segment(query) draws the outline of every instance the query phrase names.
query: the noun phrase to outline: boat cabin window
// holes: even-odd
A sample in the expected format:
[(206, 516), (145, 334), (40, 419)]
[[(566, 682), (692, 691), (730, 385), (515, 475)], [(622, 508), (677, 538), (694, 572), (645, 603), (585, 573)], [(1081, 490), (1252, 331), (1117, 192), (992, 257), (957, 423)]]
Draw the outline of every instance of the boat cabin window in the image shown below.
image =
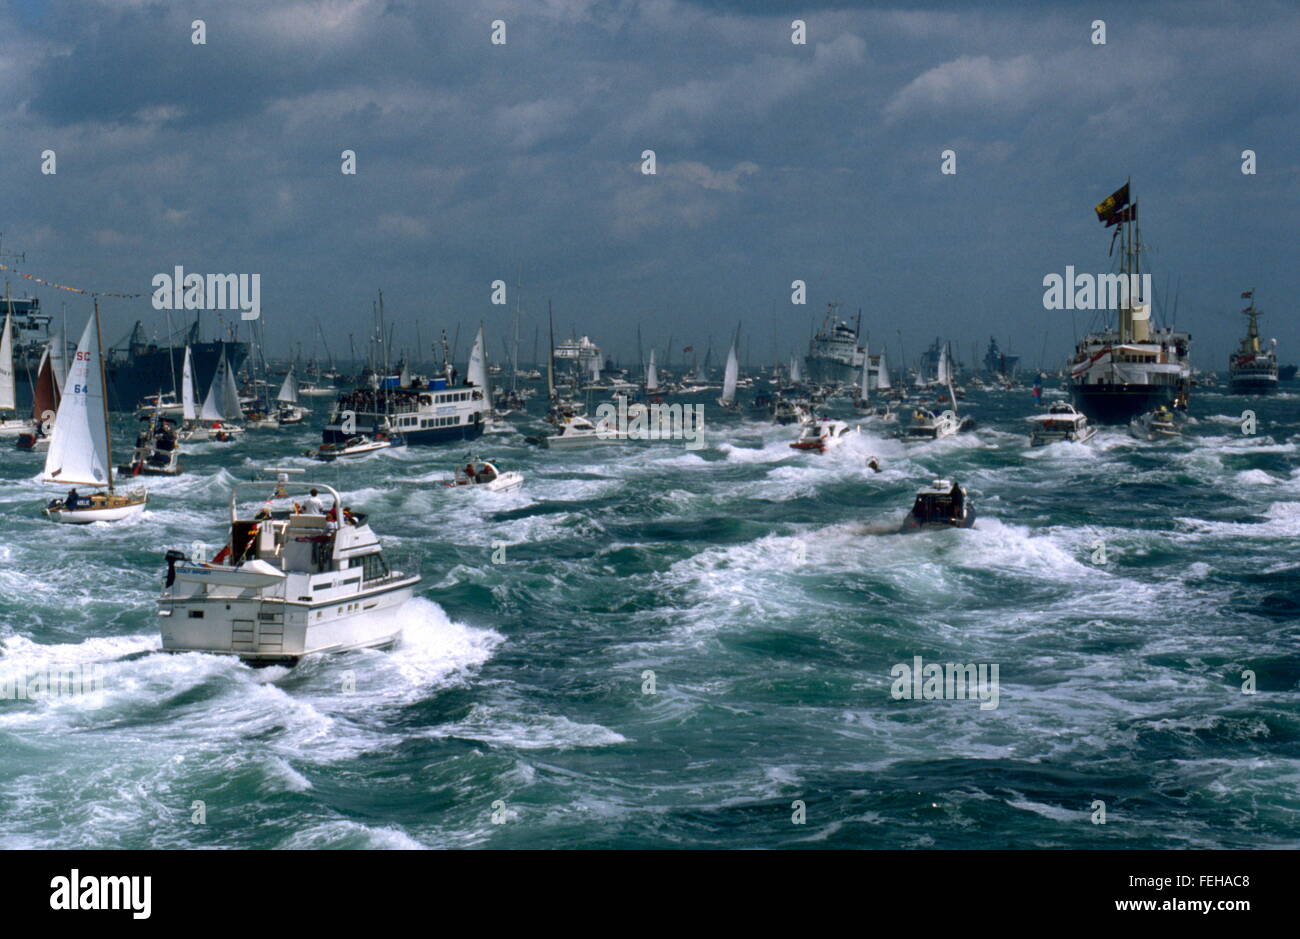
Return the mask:
[(384, 578), (389, 575), (389, 568), (381, 552), (362, 556), (361, 560), (362, 572), (363, 581), (370, 581)]

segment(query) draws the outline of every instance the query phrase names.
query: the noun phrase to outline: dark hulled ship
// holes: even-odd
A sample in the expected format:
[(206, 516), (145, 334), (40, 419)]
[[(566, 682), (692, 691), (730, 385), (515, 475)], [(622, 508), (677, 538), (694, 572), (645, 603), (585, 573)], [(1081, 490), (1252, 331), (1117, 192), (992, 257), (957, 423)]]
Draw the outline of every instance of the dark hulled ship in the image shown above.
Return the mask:
[(182, 341), (164, 345), (147, 340), (141, 321), (136, 321), (126, 345), (111, 349), (106, 364), (109, 408), (118, 411), (133, 411), (146, 396), (170, 392), (178, 386), (184, 363), (186, 346), (191, 350), (195, 385), (202, 396), (211, 383), (223, 350), (231, 370), (237, 372), (249, 354), (249, 342), (230, 340), (201, 341), (199, 321), (197, 317)]

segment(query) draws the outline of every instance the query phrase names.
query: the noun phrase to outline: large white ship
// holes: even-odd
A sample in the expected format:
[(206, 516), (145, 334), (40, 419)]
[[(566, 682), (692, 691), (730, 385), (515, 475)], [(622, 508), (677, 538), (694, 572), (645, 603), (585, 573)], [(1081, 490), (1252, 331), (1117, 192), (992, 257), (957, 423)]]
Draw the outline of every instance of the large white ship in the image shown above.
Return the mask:
[(842, 383), (857, 383), (860, 379), (862, 367), (867, 358), (866, 351), (859, 343), (860, 329), (860, 315), (856, 328), (837, 316), (838, 304), (830, 303), (821, 328), (810, 341), (808, 353), (804, 361), (808, 380), (819, 384)]

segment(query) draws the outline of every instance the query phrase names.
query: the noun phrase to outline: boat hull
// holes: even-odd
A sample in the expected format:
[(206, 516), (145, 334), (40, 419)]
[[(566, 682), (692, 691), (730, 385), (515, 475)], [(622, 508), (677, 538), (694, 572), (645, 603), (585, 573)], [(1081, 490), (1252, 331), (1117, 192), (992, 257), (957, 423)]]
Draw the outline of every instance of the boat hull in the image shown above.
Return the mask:
[(122, 520), (142, 513), (147, 506), (147, 496), (139, 500), (116, 506), (78, 508), (70, 510), (65, 508), (46, 507), (43, 512), (50, 521), (65, 524), (91, 524), (97, 522), (113, 522)]
[(160, 603), (159, 612), (163, 651), (176, 653), (191, 652), (235, 656), (253, 665), (294, 664), (304, 656), (393, 646), (401, 639), (403, 624), (402, 608), (413, 596), (419, 577), (414, 575), (383, 589), (315, 604), (266, 601), (257, 596), (232, 598), (222, 597), (206, 601), (187, 600)]
[(1071, 403), (1093, 423), (1110, 425), (1125, 424), (1133, 418), (1152, 411), (1162, 405), (1172, 405), (1179, 389), (1173, 385), (1119, 384), (1110, 385), (1094, 384), (1083, 385), (1074, 383), (1069, 390)]
[(1235, 376), (1230, 379), (1229, 386), (1229, 393), (1236, 395), (1272, 395), (1278, 392), (1278, 378), (1274, 375), (1254, 375), (1252, 376)]

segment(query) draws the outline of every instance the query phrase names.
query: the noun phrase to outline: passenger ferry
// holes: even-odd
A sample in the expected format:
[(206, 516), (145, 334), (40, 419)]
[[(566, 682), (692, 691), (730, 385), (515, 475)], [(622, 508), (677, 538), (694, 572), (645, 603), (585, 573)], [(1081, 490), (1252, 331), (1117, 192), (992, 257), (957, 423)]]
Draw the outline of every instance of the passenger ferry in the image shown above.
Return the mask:
[(461, 385), (452, 385), (452, 370), (448, 368), (445, 376), (427, 381), (416, 379), (403, 386), (397, 377), (391, 377), (370, 386), (339, 394), (322, 434), (323, 444), (340, 444), (360, 435), (373, 438), (378, 434), (400, 434), (408, 445), (432, 445), (476, 439), (483, 434), (491, 405), (483, 388), (467, 382)]

